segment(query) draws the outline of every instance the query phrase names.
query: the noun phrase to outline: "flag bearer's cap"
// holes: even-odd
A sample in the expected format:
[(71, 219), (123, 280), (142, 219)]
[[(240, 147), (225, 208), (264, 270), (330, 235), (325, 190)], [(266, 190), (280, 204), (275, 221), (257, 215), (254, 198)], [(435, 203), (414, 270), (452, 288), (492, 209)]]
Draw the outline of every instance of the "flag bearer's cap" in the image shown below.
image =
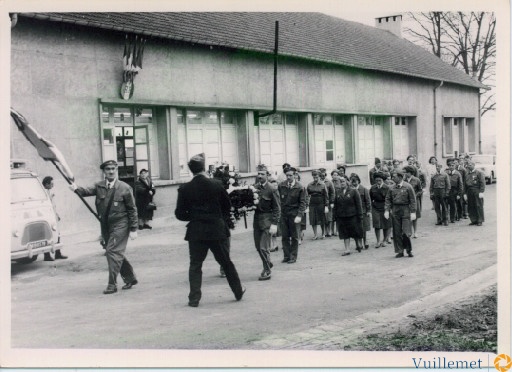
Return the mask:
[(100, 165), (100, 169), (102, 170), (107, 166), (112, 165), (117, 167), (118, 165), (118, 163), (114, 160), (109, 160), (107, 161), (106, 161)]

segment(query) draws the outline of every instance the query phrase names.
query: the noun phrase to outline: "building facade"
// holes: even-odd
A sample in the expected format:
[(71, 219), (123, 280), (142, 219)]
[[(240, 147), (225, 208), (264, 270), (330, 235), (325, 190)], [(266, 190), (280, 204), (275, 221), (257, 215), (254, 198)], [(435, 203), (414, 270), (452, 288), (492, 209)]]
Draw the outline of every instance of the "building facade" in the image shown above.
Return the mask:
[[(429, 53), (385, 31), (314, 13), (257, 13), (248, 15), (243, 13), (201, 13), (143, 14), (156, 24), (166, 20), (167, 34), (153, 32), (147, 21), (138, 25), (128, 21), (137, 14), (20, 14), (17, 23), (11, 30), (11, 104), (44, 136), (56, 144), (66, 158), (80, 185), (88, 185), (100, 179), (99, 163), (109, 159), (118, 160), (120, 179), (132, 181), (141, 168), (149, 169), (157, 189), (158, 215), (172, 221), (178, 185), (190, 179), (186, 161), (194, 154), (205, 152), (208, 166), (228, 161), (252, 182), (256, 165), (264, 162), (279, 172), (284, 161), (305, 170), (321, 167), (331, 169), (341, 162), (355, 168), (365, 180), (375, 158), (404, 160), (410, 154), (416, 154), (424, 164), (432, 154), (441, 159), (460, 153), (478, 153), (480, 137), (479, 90), (485, 87), (438, 60), (433, 62)], [(55, 184), (60, 202), (63, 231), (72, 234), (97, 227), (94, 220), (62, 181)], [(123, 72), (123, 50), (127, 35), (145, 37), (143, 67), (134, 80), (134, 91), (131, 99), (122, 99), (120, 94)], [(361, 47), (358, 55), (337, 57), (337, 45), (322, 45), (322, 38), (304, 43), (317, 21), (328, 31), (341, 27)], [(11, 151), (12, 157), (29, 159), (29, 165), (42, 176), (56, 172), (41, 160), (12, 125)], [(277, 113), (264, 117), (258, 116), (272, 109), (274, 20), (280, 21), (279, 59), (277, 81)], [(263, 28), (266, 51), (251, 44), (251, 39)], [(424, 60), (410, 60), (418, 52)], [(374, 63), (365, 68), (365, 59)], [(343, 43), (351, 42), (344, 34)], [(227, 32), (221, 25), (231, 25)], [(179, 22), (181, 29), (171, 28)]]

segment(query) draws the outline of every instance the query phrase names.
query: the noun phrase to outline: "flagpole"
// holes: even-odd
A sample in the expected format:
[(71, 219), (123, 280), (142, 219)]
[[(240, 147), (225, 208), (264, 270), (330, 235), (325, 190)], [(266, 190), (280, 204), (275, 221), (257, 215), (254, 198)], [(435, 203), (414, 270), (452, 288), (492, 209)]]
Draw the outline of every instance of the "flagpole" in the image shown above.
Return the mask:
[[(97, 219), (97, 220), (101, 222), (99, 217), (98, 215), (91, 207), (83, 197), (75, 190), (75, 193), (82, 201), (89, 210)], [(55, 162), (56, 161), (52, 160), (51, 161), (55, 166), (59, 172), (70, 185), (72, 184), (72, 180), (71, 182), (67, 176), (66, 176)]]

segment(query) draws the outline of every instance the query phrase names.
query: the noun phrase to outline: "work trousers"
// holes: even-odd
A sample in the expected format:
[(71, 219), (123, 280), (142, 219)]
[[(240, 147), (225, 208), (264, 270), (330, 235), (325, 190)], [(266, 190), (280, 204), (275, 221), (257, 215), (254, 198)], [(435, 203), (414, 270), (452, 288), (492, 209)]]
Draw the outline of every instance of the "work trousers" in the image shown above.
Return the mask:
[(189, 302), (199, 302), (202, 295), (201, 289), (202, 281), (202, 265), (206, 257), (209, 249), (211, 250), (215, 259), (223, 269), (230, 287), (235, 296), (240, 296), (242, 292), (242, 286), (236, 269), (229, 255), (229, 244), (226, 239), (219, 240), (197, 240), (189, 241), (189, 254), (190, 258), (189, 273), (189, 281), (190, 287)]
[(483, 198), (479, 198), (479, 189), (469, 188), (467, 190), (467, 194), (468, 214), (470, 219), (472, 223), (480, 223), (484, 222), (484, 212), (483, 208), (484, 202)]
[(452, 188), (449, 193), (448, 197), (447, 198), (447, 202), (449, 209), (450, 221), (455, 221), (455, 219), (460, 219), (463, 215), (459, 214), (458, 207), (460, 199), (459, 201), (456, 196), (460, 196), (457, 189), (456, 188)]
[(259, 224), (257, 218), (263, 218), (263, 216), (254, 215), (253, 233), (255, 246), (258, 253), (262, 261), (263, 269), (270, 272), (270, 268), (271, 262), (270, 257), (271, 239), (271, 235), (268, 228), (260, 229)]
[(447, 204), (445, 190), (443, 189), (434, 189), (434, 205), (437, 217), (437, 224), (447, 222)]
[(107, 238), (107, 243), (105, 247), (105, 252), (107, 260), (109, 273), (108, 280), (108, 289), (114, 289), (117, 285), (117, 277), (119, 273), (125, 283), (130, 283), (137, 279), (136, 278), (132, 266), (126, 258), (125, 255), (129, 234), (128, 222), (121, 221), (120, 223), (113, 225), (111, 229), (109, 229), (109, 234)]
[(410, 209), (408, 205), (394, 205), (391, 214), (393, 230), (393, 241), (395, 253), (402, 253), (405, 249), (409, 254), (412, 250), (412, 246), (410, 238), (412, 234), (411, 222), (410, 215), (411, 214)]
[(299, 235), (300, 227), (300, 223), (294, 223), (295, 216), (286, 215), (282, 215), (281, 223), (282, 241), (284, 257), (285, 260), (297, 260), (298, 250)]

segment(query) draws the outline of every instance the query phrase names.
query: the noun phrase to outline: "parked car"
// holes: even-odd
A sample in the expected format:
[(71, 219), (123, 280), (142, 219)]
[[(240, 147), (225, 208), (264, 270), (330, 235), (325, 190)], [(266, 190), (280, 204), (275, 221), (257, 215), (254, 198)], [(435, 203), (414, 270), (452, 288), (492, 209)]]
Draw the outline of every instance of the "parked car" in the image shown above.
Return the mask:
[(473, 155), (472, 158), (475, 164), (475, 168), (483, 172), (485, 176), (486, 182), (487, 184), (491, 184), (496, 181), (497, 176), (496, 175), (496, 155), (491, 155), (483, 154), (481, 155)]
[(59, 241), (59, 234), (56, 214), (50, 198), (36, 174), (25, 168), (26, 162), (19, 160), (11, 160), (10, 180), (11, 184), (11, 208), (10, 212), (12, 233), (11, 238), (11, 260), (16, 262), (27, 263), (35, 261), (39, 255), (48, 252), (53, 253), (63, 245)]

